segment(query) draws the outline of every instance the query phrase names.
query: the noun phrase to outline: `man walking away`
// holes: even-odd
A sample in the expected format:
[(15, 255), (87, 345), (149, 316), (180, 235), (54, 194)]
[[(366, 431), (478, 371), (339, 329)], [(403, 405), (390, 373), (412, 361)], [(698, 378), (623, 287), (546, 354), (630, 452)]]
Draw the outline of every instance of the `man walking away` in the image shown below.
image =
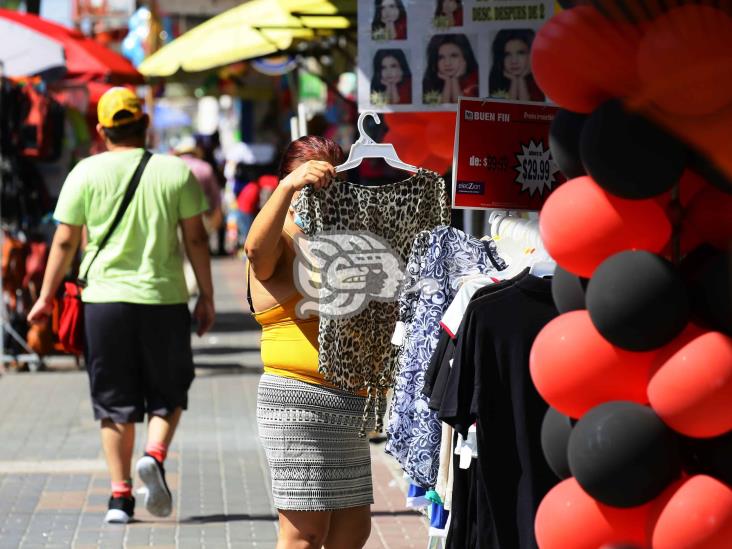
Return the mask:
[[(200, 292), (193, 314), (199, 337), (213, 325), (214, 311), (208, 242), (201, 215), (208, 207), (200, 186), (181, 159), (164, 155), (149, 155), (144, 148), (149, 119), (143, 112), (140, 100), (126, 88), (111, 88), (99, 100), (97, 130), (109, 151), (83, 160), (70, 173), (62, 189), (55, 213), (57, 227), (40, 295), (29, 315), (30, 322), (46, 322), (52, 310), (53, 297), (67, 272), (79, 246), (84, 225), (89, 236), (80, 271), (87, 283), (82, 295), (85, 320), (85, 355), (95, 419), (101, 422), (101, 440), (111, 479), (111, 495), (105, 521), (125, 523), (133, 517), (135, 500), (132, 494), (131, 469), (136, 424), (149, 417), (145, 453), (135, 467), (145, 487), (145, 507), (154, 516), (168, 516), (172, 511), (172, 497), (166, 483), (163, 464), (182, 411), (187, 408), (187, 393), (194, 376), (190, 336), (191, 318), (177, 231), (180, 225), (186, 250), (193, 267)], [(127, 209), (122, 208), (123, 199), (137, 171), (143, 172)], [(113, 222), (119, 211), (125, 211), (117, 225)]]

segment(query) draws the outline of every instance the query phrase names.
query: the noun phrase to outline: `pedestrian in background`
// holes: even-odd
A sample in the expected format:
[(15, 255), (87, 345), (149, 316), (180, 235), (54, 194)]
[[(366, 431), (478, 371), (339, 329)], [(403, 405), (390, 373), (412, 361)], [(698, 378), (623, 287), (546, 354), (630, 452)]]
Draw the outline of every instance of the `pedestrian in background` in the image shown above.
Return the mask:
[[(95, 419), (100, 421), (102, 444), (111, 479), (111, 494), (105, 521), (125, 523), (133, 517), (135, 502), (132, 492), (131, 470), (136, 426), (148, 416), (147, 438), (144, 455), (137, 461), (136, 469), (145, 487), (145, 507), (154, 516), (168, 516), (172, 510), (172, 497), (165, 479), (164, 461), (183, 409), (187, 407), (188, 391), (194, 377), (191, 343), (191, 317), (177, 232), (179, 226), (200, 290), (193, 314), (200, 337), (213, 325), (214, 309), (208, 242), (201, 215), (209, 209), (203, 191), (188, 167), (177, 157), (152, 154), (145, 168), (145, 140), (149, 121), (138, 98), (126, 88), (111, 88), (99, 99), (97, 131), (109, 151), (86, 159), (77, 164), (64, 183), (54, 216), (58, 222), (39, 298), (29, 314), (29, 322), (46, 322), (52, 311), (54, 297), (76, 254), (84, 226), (89, 234), (80, 272), (87, 272), (87, 285), (83, 292), (85, 327), (85, 356)], [(113, 222), (137, 166), (144, 168), (139, 184), (122, 219), (101, 251), (99, 245)]]
[[(209, 135), (201, 134), (195, 136), (196, 145), (202, 154), (202, 159), (210, 165), (222, 192), (226, 185), (226, 179), (223, 168), (225, 163), (218, 130)], [(222, 223), (216, 232), (217, 236), (217, 244), (216, 255), (221, 256), (227, 255), (225, 248), (226, 225)]]
[(253, 221), (260, 209), (260, 197), (262, 189), (259, 183), (256, 171), (253, 166), (248, 166), (241, 162), (237, 164), (235, 171), (235, 189), (239, 186), (237, 194), (237, 199), (239, 238), (240, 247), (244, 245), (248, 233)]
[(208, 202), (209, 208), (203, 215), (204, 225), (209, 235), (217, 231), (223, 222), (223, 217), (221, 205), (221, 190), (218, 179), (211, 165), (202, 159), (203, 154), (193, 137), (184, 137), (174, 148), (174, 153), (185, 162), (201, 186)]

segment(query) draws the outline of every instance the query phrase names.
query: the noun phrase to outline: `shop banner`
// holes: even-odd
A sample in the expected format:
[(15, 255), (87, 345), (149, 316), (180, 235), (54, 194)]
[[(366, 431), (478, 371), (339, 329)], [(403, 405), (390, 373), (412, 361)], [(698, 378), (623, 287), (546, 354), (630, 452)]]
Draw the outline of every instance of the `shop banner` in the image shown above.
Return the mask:
[(557, 110), (554, 106), (493, 100), (460, 99), (458, 107), (455, 142), (452, 202), (454, 208), (489, 208), (527, 210), (539, 210), (552, 190), (566, 180), (551, 156), (548, 142), (549, 128)]
[(359, 109), (381, 112), (436, 111), (456, 111), (458, 97), (489, 97), (515, 101), (545, 102), (545, 97), (534, 80), (530, 68), (530, 51), (536, 31), (554, 12), (554, 0), (358, 0), (358, 71)]

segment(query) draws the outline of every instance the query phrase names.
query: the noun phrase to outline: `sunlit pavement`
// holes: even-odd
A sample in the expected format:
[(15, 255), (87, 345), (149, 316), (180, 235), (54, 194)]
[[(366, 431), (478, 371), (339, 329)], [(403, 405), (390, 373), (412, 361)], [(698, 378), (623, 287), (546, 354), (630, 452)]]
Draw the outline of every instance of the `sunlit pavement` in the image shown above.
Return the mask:
[[(255, 414), (256, 388), (260, 371), (257, 324), (247, 315), (243, 264), (236, 259), (217, 259), (214, 264), (218, 324), (203, 338), (193, 337), (198, 376), (191, 391), (189, 407), (166, 461), (167, 479), (176, 501), (173, 516), (162, 520), (148, 515), (139, 500), (134, 522), (126, 526), (102, 524), (110, 487), (101, 453), (97, 424), (93, 421), (85, 373), (76, 369), (69, 359), (51, 359), (49, 371), (33, 373), (8, 373), (0, 378), (0, 548), (95, 548), (99, 547), (220, 548), (273, 548), (276, 540), (276, 514), (271, 501), (265, 458), (257, 440)], [(405, 508), (405, 485), (393, 460), (383, 453), (383, 445), (372, 445), (375, 498), (372, 534), (367, 549), (427, 548), (427, 523), (422, 516)], [(141, 455), (144, 432), (139, 431), (135, 455)]]

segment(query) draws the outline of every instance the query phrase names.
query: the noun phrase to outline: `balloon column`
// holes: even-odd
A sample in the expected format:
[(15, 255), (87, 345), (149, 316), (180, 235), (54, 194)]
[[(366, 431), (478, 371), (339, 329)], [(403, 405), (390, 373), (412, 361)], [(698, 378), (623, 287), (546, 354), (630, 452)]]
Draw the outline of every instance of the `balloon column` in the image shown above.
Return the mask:
[[(656, 549), (727, 549), (732, 547), (732, 247), (732, 173), (707, 160), (718, 156), (712, 145), (700, 147), (693, 130), (715, 113), (732, 110), (732, 18), (727, 10), (702, 3), (599, 0), (591, 4), (569, 2), (537, 33), (532, 52), (532, 70), (539, 85), (561, 108), (551, 127), (550, 145), (554, 158), (569, 180), (550, 196), (541, 212), (540, 227), (545, 246), (559, 265), (552, 292), (560, 315), (543, 329), (533, 344), (529, 368), (536, 388), (551, 407), (543, 423), (542, 446), (549, 465), (563, 480), (542, 500), (534, 526), (540, 549), (592, 549), (627, 546)], [(694, 56), (702, 44), (720, 48), (707, 56)], [(664, 122), (683, 115), (686, 125)], [(691, 73), (699, 77), (688, 85)]]

